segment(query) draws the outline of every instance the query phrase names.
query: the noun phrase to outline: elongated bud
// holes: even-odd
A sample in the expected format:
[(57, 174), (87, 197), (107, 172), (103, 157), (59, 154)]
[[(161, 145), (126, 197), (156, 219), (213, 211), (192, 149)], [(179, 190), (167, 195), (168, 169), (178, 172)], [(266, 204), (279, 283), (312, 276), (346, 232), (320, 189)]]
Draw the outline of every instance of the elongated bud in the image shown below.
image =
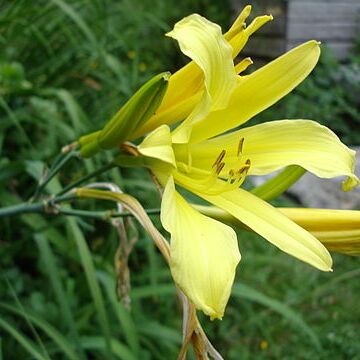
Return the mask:
[(105, 126), (102, 130), (84, 136), (79, 139), (79, 143), (81, 147), (80, 151), (81, 157), (89, 157), (102, 150), (106, 150), (114, 148), (130, 138), (136, 129), (141, 126), (154, 114), (161, 103), (167, 89), (170, 73), (166, 72), (157, 75), (151, 79), (141, 87), (113, 117)]

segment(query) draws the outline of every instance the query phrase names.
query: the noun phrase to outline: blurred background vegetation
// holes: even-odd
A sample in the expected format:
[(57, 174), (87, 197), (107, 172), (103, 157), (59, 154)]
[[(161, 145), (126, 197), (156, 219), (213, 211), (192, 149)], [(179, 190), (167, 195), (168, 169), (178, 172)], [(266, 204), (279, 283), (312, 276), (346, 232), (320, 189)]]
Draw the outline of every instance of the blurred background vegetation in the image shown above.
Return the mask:
[[(0, 205), (4, 206), (26, 201), (33, 193), (44, 167), (54, 159), (62, 146), (102, 126), (139, 86), (156, 73), (168, 70), (174, 72), (187, 61), (174, 42), (163, 36), (179, 19), (195, 11), (227, 28), (234, 16), (230, 2), (213, 0), (72, 0), (1, 0), (0, 5), (0, 154)], [(131, 312), (116, 298), (114, 257), (118, 244), (117, 231), (104, 221), (81, 218), (26, 214), (19, 217), (1, 219), (0, 227), (0, 359), (175, 359), (181, 342), (181, 316), (170, 274), (153, 244), (141, 230), (130, 259), (131, 277)], [(243, 259), (238, 269), (237, 281), (224, 320), (211, 322), (203, 317), (202, 322), (212, 341), (226, 359), (360, 359), (360, 309), (358, 305), (360, 263), (357, 258), (335, 255), (335, 273), (323, 274), (285, 255), (255, 235), (238, 232)], [(298, 117), (314, 119), (328, 125), (349, 145), (360, 145), (359, 123), (359, 46), (347, 63), (341, 64), (326, 50), (315, 72), (294, 92), (258, 117), (255, 121)], [(144, 170), (113, 170), (99, 179), (115, 182), (125, 191), (137, 197), (145, 208), (159, 207), (159, 199)], [(110, 154), (101, 154), (90, 160), (73, 160), (47, 187), (48, 194), (54, 194), (73, 180), (111, 160)], [(84, 200), (76, 207), (95, 208), (95, 204)], [(289, 200), (279, 199), (276, 205), (291, 206)], [(160, 226), (158, 216), (152, 216), (155, 223)], [(103, 209), (109, 208), (109, 203), (102, 203)]]

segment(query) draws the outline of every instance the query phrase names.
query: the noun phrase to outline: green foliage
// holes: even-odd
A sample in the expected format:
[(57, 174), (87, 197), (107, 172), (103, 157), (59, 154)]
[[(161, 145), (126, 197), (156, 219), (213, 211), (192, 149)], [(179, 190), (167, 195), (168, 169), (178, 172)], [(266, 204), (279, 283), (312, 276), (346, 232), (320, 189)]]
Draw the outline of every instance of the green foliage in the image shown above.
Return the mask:
[[(162, 35), (178, 20), (191, 12), (198, 12), (226, 27), (231, 20), (230, 7), (227, 1), (199, 0), (168, 1), (160, 0), (73, 0), (35, 0), (3, 1), (0, 16), (0, 39), (2, 47), (0, 58), (0, 206), (27, 201), (34, 192), (48, 161), (52, 164), (61, 147), (82, 135), (100, 128), (141, 84), (156, 73), (167, 70), (174, 71), (186, 61), (173, 42)], [(131, 278), (131, 312), (116, 297), (116, 276), (113, 264), (118, 242), (117, 233), (109, 223), (94, 219), (55, 217), (49, 215), (25, 214), (20, 217), (2, 219), (0, 223), (0, 359), (153, 359), (166, 360), (176, 358), (181, 341), (181, 316), (169, 270), (148, 237), (141, 232), (130, 258)], [(223, 321), (211, 322), (203, 318), (206, 330), (226, 359), (360, 359), (358, 331), (360, 315), (358, 304), (359, 281), (359, 259), (340, 256), (335, 257), (337, 268), (335, 274), (323, 274), (286, 256), (254, 235), (239, 233), (243, 257), (233, 295)], [(279, 107), (302, 116), (306, 109), (314, 120), (320, 112), (318, 97), (323, 96), (323, 90), (342, 88), (344, 74), (339, 66), (326, 62), (287, 104)], [(96, 180), (114, 181), (125, 191), (137, 197), (146, 208), (159, 207), (159, 199), (146, 171), (113, 169)], [(46, 187), (47, 194), (55, 194), (72, 181), (98, 168), (110, 159), (110, 154), (100, 155), (84, 162), (74, 158)], [(357, 117), (343, 103), (353, 107), (349, 94), (336, 89), (342, 102), (331, 91), (327, 114), (328, 118), (356, 121)], [(78, 202), (75, 206), (92, 210), (94, 204), (88, 201)], [(265, 113), (266, 118), (279, 118), (282, 113), (277, 110), (275, 117)], [(100, 203), (104, 210), (109, 208), (109, 203)], [(347, 86), (354, 80), (351, 76), (346, 81)], [(314, 92), (310, 97), (306, 86)], [(152, 219), (160, 226), (158, 217)], [(331, 69), (331, 77), (325, 69)]]

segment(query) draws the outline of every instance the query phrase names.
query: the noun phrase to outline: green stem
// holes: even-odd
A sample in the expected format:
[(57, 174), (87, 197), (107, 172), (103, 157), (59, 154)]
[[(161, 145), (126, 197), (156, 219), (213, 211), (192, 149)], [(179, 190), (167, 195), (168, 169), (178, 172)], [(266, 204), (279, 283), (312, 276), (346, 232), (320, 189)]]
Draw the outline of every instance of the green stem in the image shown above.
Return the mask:
[(44, 204), (39, 203), (33, 204), (24, 203), (20, 204), (6, 207), (0, 208), (0, 217), (8, 216), (26, 213), (34, 213), (41, 212), (42, 208), (43, 208)]
[(39, 185), (36, 190), (31, 202), (35, 202), (39, 197), (42, 192), (46, 186), (53, 178), (64, 165), (73, 157), (79, 153), (75, 150), (68, 153), (64, 154), (61, 158), (56, 160), (55, 164), (50, 169), (48, 174), (44, 180)]
[(44, 200), (43, 202), (34, 204), (30, 203), (24, 203), (10, 206), (2, 208), (0, 208), (0, 218), (2, 217), (9, 216), (26, 213), (44, 213), (48, 212), (48, 210), (53, 204), (58, 203), (64, 201), (70, 200), (76, 197), (75, 193), (69, 195), (61, 196), (50, 199)]
[[(40, 203), (31, 204), (29, 203), (24, 203), (16, 205), (0, 208), (0, 217), (10, 216), (19, 214), (30, 213), (47, 213), (52, 214), (50, 210), (54, 204), (69, 200), (76, 198), (76, 194), (69, 194), (71, 195), (60, 196), (50, 199), (44, 201)], [(80, 216), (100, 219), (103, 220), (108, 220), (111, 218), (122, 217), (126, 217), (133, 216), (133, 214), (129, 212), (116, 212), (115, 210), (97, 211), (93, 211), (74, 209), (68, 209), (57, 207), (55, 212), (53, 214), (60, 214), (74, 216)], [(156, 215), (160, 213), (160, 208), (154, 208), (145, 210), (148, 215)]]
[(74, 188), (88, 180), (94, 177), (115, 167), (116, 167), (116, 164), (112, 163), (108, 164), (99, 169), (98, 169), (93, 172), (86, 175), (80, 178), (74, 182), (64, 187), (57, 195), (58, 196), (62, 195), (71, 189)]
[[(133, 214), (129, 212), (121, 212), (123, 213), (116, 212), (112, 210), (104, 211), (92, 211), (73, 209), (66, 209), (58, 208), (57, 210), (60, 214), (74, 216), (80, 216), (100, 219), (103, 220), (109, 220), (110, 218), (125, 217), (133, 216)], [(160, 213), (160, 209), (158, 208), (154, 208), (156, 209), (145, 209), (145, 212), (149, 215), (156, 215)]]

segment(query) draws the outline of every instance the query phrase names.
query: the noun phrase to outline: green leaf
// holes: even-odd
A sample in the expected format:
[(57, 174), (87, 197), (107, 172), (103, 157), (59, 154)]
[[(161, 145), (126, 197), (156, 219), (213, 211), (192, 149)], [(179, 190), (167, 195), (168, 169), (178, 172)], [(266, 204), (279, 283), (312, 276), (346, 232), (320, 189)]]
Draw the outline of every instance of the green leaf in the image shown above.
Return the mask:
[(316, 347), (317, 349), (321, 350), (322, 347), (319, 339), (315, 332), (308, 326), (299, 314), (283, 303), (264, 294), (255, 289), (248, 286), (244, 284), (236, 283), (233, 287), (232, 291), (232, 295), (238, 298), (245, 299), (258, 303), (280, 314), (291, 323), (295, 325), (305, 333)]
[(77, 12), (68, 4), (65, 1), (61, 0), (50, 0), (55, 4), (74, 21), (79, 28), (91, 43), (97, 47), (97, 41), (95, 36), (92, 31), (87, 24), (83, 19), (78, 12)]
[(71, 309), (59, 275), (59, 271), (57, 268), (54, 255), (49, 244), (47, 239), (45, 235), (40, 233), (34, 235), (35, 240), (39, 249), (42, 259), (46, 268), (46, 273), (48, 276), (61, 312), (62, 314), (62, 318), (66, 323), (67, 326), (70, 331), (70, 335), (76, 344), (80, 352), (82, 358), (84, 359), (85, 355), (82, 351), (79, 341), (79, 336), (76, 328), (75, 323)]
[[(32, 313), (26, 310), (26, 318), (30, 321), (36, 326), (43, 330), (45, 334), (49, 336), (59, 347), (69, 359), (74, 360), (79, 360), (79, 355), (73, 350), (73, 346), (59, 331), (46, 321), (41, 318), (38, 314)], [(16, 314), (20, 316), (24, 316), (23, 310), (16, 307), (12, 305), (4, 303), (0, 303), (0, 307), (8, 311)]]
[(165, 295), (176, 295), (176, 290), (174, 285), (172, 284), (158, 284), (155, 286), (144, 286), (133, 288), (131, 292), (131, 298), (136, 299), (145, 298), (154, 296)]
[(114, 277), (100, 270), (97, 274), (99, 280), (103, 286), (113, 308), (113, 310), (116, 315), (118, 320), (121, 325), (127, 342), (135, 355), (138, 355), (140, 350), (138, 331), (133, 321), (131, 314), (124, 306), (121, 301), (117, 300), (114, 289), (115, 285)]
[(16, 328), (4, 319), (0, 317), (0, 327), (7, 332), (17, 340), (20, 344), (22, 346), (26, 349), (28, 353), (32, 355), (35, 359), (40, 360), (48, 360), (48, 358), (42, 355), (38, 347), (29, 339), (25, 336)]
[(110, 328), (105, 307), (103, 296), (99, 285), (96, 278), (96, 272), (92, 258), (92, 257), (84, 237), (74, 218), (68, 217), (67, 221), (68, 221), (70, 232), (77, 246), (78, 251), (85, 274), (91, 295), (93, 299), (94, 305), (96, 309), (96, 314), (100, 327), (102, 333), (105, 338), (106, 347), (109, 358), (112, 358), (111, 354), (112, 352), (110, 338)]
[[(138, 360), (138, 358), (134, 356), (130, 349), (126, 346), (117, 340), (113, 338), (111, 340), (111, 347), (113, 352), (119, 359), (126, 360)], [(84, 349), (95, 350), (103, 350), (107, 349), (106, 342), (105, 344), (104, 338), (97, 336), (87, 336), (81, 338), (81, 343)]]

